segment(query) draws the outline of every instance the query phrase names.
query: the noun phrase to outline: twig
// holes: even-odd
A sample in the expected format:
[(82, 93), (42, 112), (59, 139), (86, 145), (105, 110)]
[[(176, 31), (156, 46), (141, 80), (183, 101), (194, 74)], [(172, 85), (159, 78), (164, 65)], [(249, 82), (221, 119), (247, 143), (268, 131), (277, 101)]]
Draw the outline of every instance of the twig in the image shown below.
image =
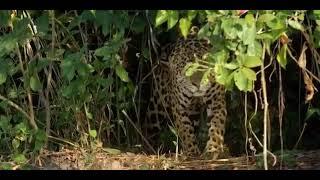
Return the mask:
[(79, 147), (77, 145), (70, 142), (61, 138), (55, 137), (50, 135), (50, 136), (47, 137), (54, 140), (57, 140), (65, 143), (70, 145), (74, 147)]
[(153, 152), (154, 153), (156, 154), (156, 151), (154, 149), (147, 140), (142, 134), (140, 130), (137, 128), (135, 124), (124, 110), (122, 110), (122, 112), (129, 121), (139, 134), (143, 140), (144, 142), (145, 140), (145, 142)]
[[(256, 116), (258, 108), (258, 102), (257, 104), (258, 100), (257, 94), (254, 90), (253, 92), (255, 99), (255, 110), (251, 116), (248, 122), (248, 124), (250, 132), (253, 136), (257, 142), (260, 146), (261, 147), (263, 147), (263, 145), (260, 141), (256, 134), (254, 132), (251, 125), (251, 120)], [(273, 158), (274, 159), (273, 166), (276, 164), (277, 160), (276, 156), (271, 152), (268, 150), (267, 149), (267, 153), (269, 153)], [(249, 141), (250, 143), (250, 138)]]
[(26, 117), (28, 118), (26, 119), (29, 119), (30, 122), (31, 117), (29, 116), (27, 112), (26, 112), (18, 105), (12, 101), (1, 95), (0, 96), (0, 100), (7, 102), (8, 104), (20, 112)]
[(248, 134), (248, 129), (247, 125), (248, 121), (248, 117), (247, 112), (248, 114), (247, 110), (248, 112), (247, 105), (247, 93), (245, 93), (245, 108), (244, 106), (245, 110), (245, 135), (246, 133), (245, 141), (245, 145), (246, 157), (247, 165), (249, 164), (248, 151), (248, 137), (249, 139)]
[[(52, 64), (51, 61), (48, 68), (47, 82), (47, 86), (45, 92), (45, 101), (44, 101), (46, 116), (45, 115), (46, 129), (46, 134), (48, 138), (50, 136), (51, 122), (51, 116), (50, 101), (49, 94), (51, 86), (52, 72)], [(51, 12), (52, 34), (51, 51), (52, 56), (54, 56), (55, 37), (55, 17), (54, 10), (53, 10), (49, 12)], [(47, 147), (47, 143), (46, 141), (46, 145)]]
[(279, 64), (279, 85), (278, 100), (279, 116), (279, 126), (280, 139), (281, 151), (280, 168), (280, 169), (282, 168), (283, 154), (283, 134), (282, 130), (283, 120), (283, 114), (285, 106), (284, 105), (284, 99), (283, 90), (282, 81), (281, 68)]
[(297, 141), (295, 144), (293, 149), (296, 149), (304, 133), (305, 129), (307, 125), (307, 124), (305, 121), (303, 128)]
[[(28, 117), (29, 115), (29, 122), (33, 129), (38, 130), (38, 127), (35, 121), (33, 106), (32, 98), (30, 90), (30, 88), (27, 88), (27, 95), (29, 103), (29, 112), (30, 110)], [(16, 43), (16, 49), (18, 56), (19, 61), (21, 70), (23, 75), (24, 79), (26, 78), (25, 73), (25, 71), (23, 65), (22, 56), (20, 52), (18, 43)]]
[[(264, 67), (264, 63), (262, 63), (261, 66), (261, 82), (263, 94), (264, 108), (264, 127), (263, 144), (263, 150), (264, 166), (265, 170), (268, 170), (267, 157), (267, 128), (268, 110), (267, 92), (266, 85), (265, 76)], [(263, 48), (262, 59), (264, 59), (265, 55), (265, 45), (263, 42)]]
[[(303, 70), (305, 70), (308, 74), (309, 75), (313, 77), (314, 79), (318, 81), (318, 83), (320, 83), (320, 79), (317, 77), (311, 72), (306, 68), (303, 68)], [(290, 57), (299, 65), (298, 60), (294, 57), (289, 49), (286, 49), (289, 51), (287, 51)]]

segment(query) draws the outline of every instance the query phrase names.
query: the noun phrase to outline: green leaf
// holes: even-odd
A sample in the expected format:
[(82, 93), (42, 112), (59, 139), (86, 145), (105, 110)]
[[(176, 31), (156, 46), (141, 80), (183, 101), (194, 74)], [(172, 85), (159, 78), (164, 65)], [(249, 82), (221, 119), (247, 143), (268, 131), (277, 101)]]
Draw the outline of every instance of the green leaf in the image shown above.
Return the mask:
[(79, 75), (79, 76), (83, 77), (87, 77), (88, 76), (90, 72), (89, 65), (84, 63), (79, 63), (77, 67), (77, 71)]
[(252, 14), (248, 14), (245, 16), (245, 20), (246, 22), (250, 27), (255, 25), (255, 19), (253, 15)]
[(25, 44), (27, 39), (32, 38), (31, 29), (29, 27), (30, 19), (26, 18), (24, 18), (20, 20), (14, 25), (14, 28), (12, 34), (9, 34), (14, 38), (16, 38), (20, 44)]
[(280, 18), (276, 18), (270, 21), (266, 22), (267, 26), (269, 27), (273, 30), (285, 29), (286, 28), (285, 21), (278, 19)]
[(114, 17), (113, 13), (109, 10), (108, 11), (104, 10), (97, 10), (95, 14), (96, 14), (96, 19), (95, 23), (96, 22), (98, 26), (102, 26), (102, 32), (104, 36), (105, 34), (105, 36), (109, 34), (113, 23), (113, 19)]
[(0, 70), (0, 85), (1, 85), (6, 82), (7, 77), (7, 73), (5, 72), (4, 71), (1, 67)]
[(248, 80), (247, 87), (247, 91), (251, 92), (253, 89), (253, 81), (252, 80)]
[(5, 27), (9, 25), (10, 17), (10, 11), (6, 10), (0, 10), (0, 27)]
[(320, 115), (320, 109), (316, 108), (309, 108), (306, 114), (305, 120), (308, 120), (312, 115), (317, 114), (319, 117)]
[(253, 22), (249, 22), (252, 23), (253, 23), (253, 24), (245, 29), (244, 30), (242, 34), (241, 39), (243, 40), (243, 44), (246, 45), (254, 44), (254, 43), (256, 36), (256, 27), (254, 23), (254, 19), (253, 21), (252, 19)]
[(243, 63), (244, 66), (250, 68), (256, 67), (261, 65), (262, 63), (261, 59), (259, 57), (255, 56), (244, 56)]
[(20, 140), (16, 139), (13, 139), (11, 143), (13, 148), (16, 149), (18, 149), (20, 146)]
[(189, 21), (192, 21), (196, 16), (198, 12), (197, 10), (188, 10), (187, 16)]
[(28, 28), (28, 23), (30, 22), (27, 18), (23, 18), (25, 19), (15, 21), (13, 30), (11, 33), (5, 34), (0, 36), (0, 57), (1, 57), (13, 51), (16, 47), (17, 43), (23, 45), (27, 42), (26, 40), (33, 37), (32, 36), (29, 26)]
[(177, 136), (177, 132), (176, 132), (175, 128), (169, 125), (169, 128), (172, 133), (176, 136)]
[(113, 78), (109, 77), (108, 78), (98, 77), (96, 82), (101, 86), (105, 88), (107, 88), (111, 86), (113, 82)]
[(135, 17), (133, 23), (131, 27), (134, 32), (137, 33), (142, 33), (144, 30), (146, 26), (146, 24), (143, 17), (137, 16), (139, 17)]
[[(14, 128), (16, 132), (17, 133), (26, 134), (27, 132), (27, 126), (25, 122), (20, 122), (22, 123), (17, 124)], [(26, 138), (20, 137), (19, 136), (19, 140), (24, 141), (25, 139)]]
[(121, 153), (121, 151), (117, 149), (111, 148), (103, 148), (104, 151), (111, 154), (116, 155)]
[(224, 19), (224, 21), (222, 21), (221, 28), (223, 29), (225, 37), (227, 38), (225, 39), (236, 39), (237, 37), (238, 32), (239, 30), (235, 27), (234, 20), (232, 19)]
[(96, 14), (96, 10), (84, 10), (81, 15), (81, 22), (91, 21), (95, 20)]
[(245, 75), (247, 79), (255, 81), (256, 79), (256, 75), (255, 71), (254, 71), (251, 69), (244, 67), (243, 67), (239, 70), (242, 71), (242, 74)]
[(264, 15), (260, 15), (258, 18), (259, 23), (260, 22), (265, 22), (263, 23), (268, 22), (269, 22), (276, 18), (276, 16), (272, 14), (262, 14)]
[(97, 136), (97, 131), (95, 130), (89, 130), (89, 134), (92, 138), (96, 138)]
[(272, 40), (274, 38), (271, 33), (260, 33), (262, 34), (257, 34), (256, 39), (261, 39), (266, 40), (267, 39)]
[(86, 84), (85, 84), (83, 79), (77, 79), (72, 81), (71, 81), (69, 85), (64, 86), (62, 90), (62, 96), (66, 97), (70, 97), (75, 96), (79, 94), (84, 92), (86, 89)]
[(288, 20), (288, 24), (293, 28), (301, 31), (304, 31), (304, 27), (297, 21), (292, 20)]
[(49, 31), (49, 16), (47, 12), (44, 12), (36, 21), (37, 28), (38, 32), (40, 35), (41, 36), (47, 35), (47, 34)]
[(230, 75), (231, 74), (229, 70), (223, 67), (223, 65), (218, 64), (214, 67), (215, 77), (216, 81), (221, 84), (224, 85), (226, 85), (228, 79), (227, 79)]
[(234, 77), (235, 83), (239, 90), (244, 91), (246, 91), (247, 90), (248, 80), (245, 75), (244, 75), (242, 71), (239, 70), (235, 72)]
[(33, 75), (32, 77), (31, 75), (30, 82), (30, 86), (33, 91), (40, 91), (42, 88), (42, 83), (40, 81), (39, 77), (37, 75)]
[(313, 14), (315, 17), (315, 19), (320, 19), (320, 10), (313, 10)]
[(228, 41), (224, 42), (227, 44), (225, 44), (226, 48), (227, 48), (232, 51), (236, 51), (239, 44), (239, 42), (233, 41)]
[(177, 146), (177, 142), (175, 141), (173, 141), (174, 146)]
[(167, 10), (158, 10), (156, 17), (156, 20), (155, 27), (158, 27), (159, 26), (168, 20), (168, 14)]
[(287, 44), (284, 44), (281, 48), (278, 54), (277, 55), (277, 60), (281, 66), (282, 68), (286, 69), (287, 59)]
[(186, 38), (189, 33), (190, 28), (191, 26), (191, 22), (190, 20), (186, 18), (183, 18), (179, 20), (179, 27), (183, 36)]
[(275, 29), (277, 30), (272, 30), (271, 32), (259, 34), (257, 35), (256, 39), (271, 40), (273, 42), (277, 40), (278, 40), (279, 37), (285, 32), (286, 32), (286, 29)]
[(124, 42), (121, 35), (120, 34), (120, 38), (118, 35), (116, 40), (114, 36), (114, 39), (110, 42), (109, 42), (102, 47), (95, 50), (95, 55), (98, 56), (102, 56), (103, 58), (103, 60), (110, 60), (112, 56), (113, 55), (117, 53), (118, 53), (119, 49), (120, 49)]
[(88, 112), (86, 112), (86, 117), (89, 119), (93, 119), (93, 117), (92, 113)]
[(318, 48), (320, 47), (320, 26), (317, 26), (313, 33), (315, 47)]
[(23, 164), (27, 162), (27, 158), (22, 154), (19, 154), (15, 155), (13, 159), (15, 163), (16, 162), (18, 164)]
[(231, 90), (233, 88), (234, 84), (234, 75), (236, 71), (235, 71), (231, 73), (226, 77), (224, 85), (226, 89)]
[(254, 41), (254, 43), (248, 45), (247, 51), (247, 55), (249, 56), (253, 56), (262, 57), (262, 46), (260, 42), (258, 41)]
[(10, 89), (9, 94), (8, 92), (8, 96), (10, 99), (14, 99), (18, 97), (18, 92), (14, 89)]
[(229, 52), (227, 50), (223, 49), (224, 50), (221, 50), (217, 52), (216, 52), (211, 56), (215, 63), (219, 64), (223, 64), (228, 60), (229, 56)]
[(75, 74), (76, 67), (78, 66), (78, 62), (79, 63), (82, 56), (82, 54), (80, 53), (75, 53), (67, 56), (62, 62), (60, 66), (61, 66), (62, 72), (62, 76), (68, 80), (70, 81), (74, 78)]
[(0, 115), (0, 129), (4, 132), (6, 133), (7, 131), (11, 131), (12, 126), (11, 125), (10, 123), (11, 117), (2, 115)]
[(117, 76), (123, 81), (125, 82), (129, 82), (128, 72), (126, 71), (122, 65), (117, 65), (115, 69), (116, 71)]
[(173, 10), (169, 10), (171, 11), (168, 11), (168, 23), (167, 21), (168, 25), (168, 29), (170, 29), (174, 27), (178, 21), (179, 19), (179, 15), (178, 11)]
[(207, 24), (206, 24), (203, 26), (201, 28), (198, 33), (198, 37), (201, 38), (206, 37), (210, 37), (212, 33), (210, 30), (210, 26), (208, 22)]
[(74, 91), (74, 86), (71, 84), (63, 88), (62, 92), (62, 96), (65, 97), (69, 97), (75, 93), (73, 93)]
[(238, 68), (239, 66), (236, 62), (232, 62), (230, 63), (224, 64), (224, 66), (226, 69), (233, 70)]
[(35, 134), (35, 138), (36, 138), (34, 147), (33, 151), (38, 151), (42, 149), (45, 144), (45, 143), (47, 139), (46, 132), (43, 130), (38, 130)]
[(131, 23), (133, 22), (129, 22), (129, 18), (128, 11), (114, 11), (113, 18), (113, 22), (115, 26), (118, 30), (118, 31), (122, 31), (127, 28), (129, 27), (130, 23)]
[(104, 57), (104, 60), (107, 60), (111, 58), (111, 54), (115, 51), (112, 50), (114, 49), (110, 47), (110, 44), (109, 46), (105, 46), (97, 49), (95, 50), (95, 54), (96, 56), (100, 56)]
[(208, 85), (209, 81), (209, 77), (211, 72), (211, 69), (208, 69), (203, 75), (201, 81), (200, 82), (200, 89), (203, 89), (201, 87), (205, 87), (204, 86)]
[(199, 63), (188, 63), (185, 68), (185, 75), (188, 77), (192, 76), (197, 70), (200, 65)]

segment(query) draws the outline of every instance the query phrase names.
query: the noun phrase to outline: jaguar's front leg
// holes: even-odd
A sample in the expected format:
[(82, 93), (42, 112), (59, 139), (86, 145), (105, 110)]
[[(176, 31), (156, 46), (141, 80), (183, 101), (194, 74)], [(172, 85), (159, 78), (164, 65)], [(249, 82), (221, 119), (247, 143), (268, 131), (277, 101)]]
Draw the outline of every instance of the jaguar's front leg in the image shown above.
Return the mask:
[(189, 117), (189, 110), (188, 110), (191, 103), (191, 100), (186, 97), (182, 97), (182, 95), (181, 95), (175, 98), (176, 102), (174, 106), (173, 115), (174, 113), (175, 124), (178, 131), (178, 136), (180, 137), (181, 141), (182, 148), (184, 152), (188, 156), (190, 156), (199, 155), (200, 153), (196, 139), (195, 131), (193, 121), (192, 123)]
[(225, 93), (224, 89), (221, 85), (217, 85), (214, 89), (215, 91), (211, 93), (209, 93), (205, 100), (207, 104), (207, 113), (209, 129), (208, 133), (209, 139), (206, 146), (205, 151), (205, 155), (210, 155), (212, 159), (217, 159), (218, 157), (223, 151), (224, 140), (225, 126), (227, 114), (226, 108)]

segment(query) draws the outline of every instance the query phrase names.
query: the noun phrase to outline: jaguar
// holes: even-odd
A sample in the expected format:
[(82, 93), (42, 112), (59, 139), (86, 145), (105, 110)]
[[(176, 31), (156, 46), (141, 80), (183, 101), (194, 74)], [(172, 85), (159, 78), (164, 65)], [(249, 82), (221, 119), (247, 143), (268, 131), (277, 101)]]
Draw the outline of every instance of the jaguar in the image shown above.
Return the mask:
[[(147, 111), (147, 118), (153, 129), (161, 130), (164, 120), (172, 122), (177, 131), (178, 136), (180, 140), (183, 153), (188, 156), (203, 155), (209, 155), (213, 159), (218, 158), (224, 148), (224, 139), (226, 119), (227, 114), (225, 96), (225, 87), (216, 82), (213, 73), (209, 77), (210, 81), (205, 85), (199, 86), (204, 72), (199, 71), (190, 76), (186, 76), (186, 64), (196, 61), (196, 57), (200, 58), (207, 54), (212, 47), (211, 43), (207, 40), (198, 38), (195, 34), (191, 34), (186, 38), (180, 38), (174, 42), (162, 48), (159, 62), (153, 71), (152, 93)], [(201, 109), (203, 108), (206, 116), (205, 126), (207, 131), (206, 140), (203, 151), (200, 151), (196, 131), (199, 129)]]

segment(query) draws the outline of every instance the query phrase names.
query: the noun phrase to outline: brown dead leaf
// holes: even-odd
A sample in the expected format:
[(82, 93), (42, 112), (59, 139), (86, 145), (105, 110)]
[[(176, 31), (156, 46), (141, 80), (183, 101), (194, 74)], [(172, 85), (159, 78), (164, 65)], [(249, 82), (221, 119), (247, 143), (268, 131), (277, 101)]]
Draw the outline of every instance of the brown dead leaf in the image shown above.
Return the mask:
[(310, 101), (310, 99), (311, 101), (314, 95), (314, 86), (312, 80), (308, 75), (305, 70), (304, 73), (304, 78), (306, 93), (305, 101), (306, 103)]
[(111, 169), (114, 170), (119, 170), (123, 169), (120, 162), (118, 161), (113, 161), (111, 165)]
[(303, 46), (298, 62), (299, 67), (302, 69), (303, 77), (305, 85), (306, 92), (305, 101), (306, 103), (313, 99), (313, 95), (314, 97), (314, 92), (315, 88), (311, 78), (310, 77), (307, 73), (306, 68), (306, 54), (305, 52), (308, 48), (305, 41), (305, 44), (304, 42)]
[(291, 42), (291, 41), (285, 33), (284, 33), (280, 36), (280, 40), (281, 44), (284, 44), (282, 45), (287, 44), (290, 42)]
[(306, 67), (306, 56), (305, 52), (308, 48), (305, 42), (303, 45), (303, 46), (300, 56), (298, 62), (299, 67), (303, 69), (304, 71)]

